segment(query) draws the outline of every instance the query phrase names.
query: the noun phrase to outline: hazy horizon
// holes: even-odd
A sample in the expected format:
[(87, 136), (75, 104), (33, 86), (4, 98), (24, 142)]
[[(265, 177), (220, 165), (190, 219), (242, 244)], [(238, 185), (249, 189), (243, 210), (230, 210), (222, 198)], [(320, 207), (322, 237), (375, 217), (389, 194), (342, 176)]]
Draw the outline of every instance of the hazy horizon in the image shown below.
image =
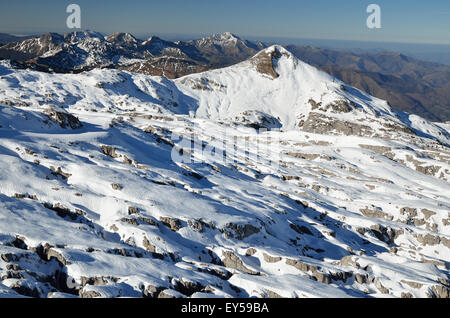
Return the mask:
[[(79, 0), (74, 3), (81, 6), (81, 29), (89, 29), (109, 34), (119, 32), (129, 32), (139, 37), (149, 34), (174, 34), (187, 36), (217, 33), (228, 31), (247, 37), (260, 37), (333, 40), (351, 41), (438, 44), (450, 45), (450, 2), (443, 0), (431, 0), (426, 3), (414, 3), (404, 0), (395, 1), (381, 0), (375, 1), (381, 8), (382, 27), (378, 29), (367, 29), (366, 20), (369, 15), (366, 11), (369, 1), (350, 0), (338, 5), (330, 0), (305, 1), (297, 0), (286, 0), (261, 2), (256, 0), (241, 1), (231, 0), (224, 2), (197, 0), (188, 2), (180, 0), (173, 0), (169, 2), (131, 0), (124, 2), (113, 0), (108, 2)], [(9, 3), (0, 12), (0, 33), (37, 34), (50, 31), (60, 33), (70, 32), (65, 23), (68, 16), (65, 8), (72, 2), (66, 1), (45, 0), (41, 1), (22, 0)]]

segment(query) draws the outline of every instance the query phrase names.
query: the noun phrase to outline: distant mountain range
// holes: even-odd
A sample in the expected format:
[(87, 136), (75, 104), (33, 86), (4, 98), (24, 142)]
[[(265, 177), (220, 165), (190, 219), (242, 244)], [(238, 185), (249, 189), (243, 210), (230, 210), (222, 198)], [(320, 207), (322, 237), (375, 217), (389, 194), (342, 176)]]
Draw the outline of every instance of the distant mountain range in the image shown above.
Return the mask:
[(289, 45), (287, 49), (304, 61), (321, 69), (351, 85), (363, 90), (368, 93), (379, 98), (389, 101), (394, 108), (416, 114), (431, 120), (440, 121), (450, 121), (450, 67), (437, 63), (421, 61), (398, 53), (384, 52), (373, 54), (361, 54), (308, 47)]
[(35, 37), (37, 36), (28, 35), (27, 37), (26, 35), (22, 36), (8, 34), (4, 33), (0, 33), (0, 45), (4, 45), (11, 42), (15, 42), (20, 41), (31, 38)]
[[(0, 59), (9, 59), (17, 61), (16, 67), (33, 69), (48, 72), (52, 71), (60, 73), (82, 72), (96, 68), (112, 68), (150, 75), (164, 76), (171, 79), (235, 64), (247, 59), (269, 45), (264, 43), (244, 40), (230, 33), (218, 34), (191, 41), (167, 41), (157, 37), (151, 37), (145, 40), (140, 40), (128, 33), (118, 33), (106, 37), (99, 33), (90, 31), (85, 31), (65, 34), (48, 33), (41, 36), (27, 39), (18, 39), (10, 38), (4, 46), (0, 47)], [(393, 108), (413, 113), (434, 121), (450, 121), (450, 66), (421, 61), (401, 54), (387, 52), (374, 54), (337, 51), (306, 46), (286, 45), (287, 49), (300, 59), (325, 71), (349, 84), (379, 98), (387, 100)], [(2, 40), (8, 37), (0, 35), (0, 44)]]

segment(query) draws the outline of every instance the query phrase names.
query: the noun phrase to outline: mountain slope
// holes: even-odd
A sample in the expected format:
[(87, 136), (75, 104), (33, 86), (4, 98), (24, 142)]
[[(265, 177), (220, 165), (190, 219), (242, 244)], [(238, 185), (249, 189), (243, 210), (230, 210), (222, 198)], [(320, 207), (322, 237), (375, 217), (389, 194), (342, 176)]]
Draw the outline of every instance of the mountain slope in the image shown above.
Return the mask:
[(292, 52), (298, 58), (310, 64), (320, 68), (350, 85), (358, 88), (374, 96), (389, 101), (394, 108), (408, 112), (417, 114), (430, 120), (439, 121), (447, 121), (450, 117), (450, 67), (442, 64), (421, 61), (401, 54), (386, 52), (374, 54), (357, 54), (349, 52), (335, 51), (304, 46), (289, 45), (285, 47)]
[[(79, 72), (96, 68), (113, 68), (150, 75), (165, 76), (172, 79), (195, 73), (224, 67), (244, 61), (266, 47), (265, 43), (248, 41), (228, 32), (186, 42), (170, 42), (154, 36), (144, 41), (139, 40), (128, 33), (119, 33), (106, 37), (91, 30), (60, 35), (51, 33), (36, 38), (8, 44), (0, 48), (0, 59), (9, 59), (21, 62), (20, 67), (43, 71), (69, 72)], [(450, 119), (449, 107), (450, 93), (449, 83), (450, 79), (450, 66), (421, 61), (401, 54), (389, 52), (373, 54), (359, 54), (342, 51), (336, 51), (306, 46), (287, 45), (286, 48), (298, 58), (335, 76), (349, 85), (360, 89), (369, 94), (388, 101), (396, 109), (419, 115), (433, 121), (446, 121)]]
[(175, 80), (107, 69), (74, 74), (53, 74), (14, 69), (3, 61), (0, 71), (0, 296), (97, 297), (448, 297), (450, 252), (449, 141), (445, 125), (437, 126), (419, 117), (393, 111), (387, 103), (365, 94), (300, 61), (282, 47), (274, 46), (262, 51), (247, 61), (228, 68), (191, 75)]
[[(227, 68), (188, 76), (177, 80), (183, 93), (198, 101), (198, 108), (194, 109), (198, 116), (214, 119), (228, 119), (242, 115), (242, 112), (253, 111), (266, 115), (279, 122), (283, 129), (290, 130), (296, 128), (313, 133), (330, 133), (334, 131), (345, 134), (358, 134), (388, 138), (390, 134), (401, 132), (412, 133), (412, 127), (408, 123), (407, 115), (393, 110), (387, 102), (377, 99), (348, 86), (327, 74), (299, 60), (281, 46), (273, 46), (261, 52), (249, 60)], [(447, 133), (434, 126), (433, 130), (441, 132), (437, 138), (448, 145), (450, 141)]]

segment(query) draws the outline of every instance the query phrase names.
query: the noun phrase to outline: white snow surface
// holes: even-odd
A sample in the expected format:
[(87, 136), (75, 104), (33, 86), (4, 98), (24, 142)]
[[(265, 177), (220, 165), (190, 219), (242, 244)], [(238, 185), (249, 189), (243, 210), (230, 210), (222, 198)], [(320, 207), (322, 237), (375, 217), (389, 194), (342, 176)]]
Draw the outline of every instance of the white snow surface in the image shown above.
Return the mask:
[[(429, 122), (417, 116), (396, 112), (385, 102), (365, 94), (298, 60), (282, 47), (274, 46), (261, 53), (279, 52), (281, 56), (272, 60), (277, 78), (259, 72), (254, 58), (227, 68), (187, 76), (176, 80), (105, 69), (76, 74), (52, 74), (13, 69), (7, 61), (0, 64), (0, 297), (159, 297), (198, 297), (206, 295), (214, 297), (430, 297), (448, 295), (450, 251), (450, 142), (448, 126)], [(195, 162), (181, 164), (172, 160), (182, 147), (171, 142), (172, 133), (185, 137), (195, 133), (195, 144), (220, 149), (224, 142), (237, 141), (234, 152), (227, 153), (228, 161), (224, 162), (206, 152), (194, 153)], [(298, 124), (316, 113), (331, 123), (365, 124), (376, 132), (367, 134), (342, 133), (339, 125), (329, 133), (307, 132)], [(61, 127), (47, 111), (62, 109), (80, 120), (82, 128)], [(342, 100), (356, 106), (349, 112), (313, 109), (310, 99), (325, 106)], [(269, 131), (259, 132), (249, 124), (269, 119)], [(246, 157), (244, 153), (255, 153), (262, 143), (271, 150), (259, 156)], [(279, 156), (279, 166), (269, 163)]]

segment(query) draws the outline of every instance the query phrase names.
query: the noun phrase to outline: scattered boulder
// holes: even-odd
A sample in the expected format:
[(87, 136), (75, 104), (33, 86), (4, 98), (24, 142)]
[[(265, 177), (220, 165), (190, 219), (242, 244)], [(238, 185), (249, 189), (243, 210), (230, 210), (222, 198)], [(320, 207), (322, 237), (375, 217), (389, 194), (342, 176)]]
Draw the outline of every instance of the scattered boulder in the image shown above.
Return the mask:
[(363, 209), (360, 209), (360, 211), (364, 216), (372, 218), (377, 218), (382, 219), (393, 220), (393, 216), (388, 214), (384, 212), (379, 208), (373, 206), (371, 207), (367, 207)]
[(81, 289), (79, 294), (80, 298), (101, 298), (102, 296), (101, 294), (96, 291), (90, 290), (86, 291), (82, 290)]
[(252, 225), (248, 224), (244, 225), (231, 223), (226, 224), (226, 228), (231, 229), (232, 233), (229, 231), (227, 232), (228, 236), (234, 237), (235, 238), (239, 240), (242, 240), (252, 235), (256, 234), (260, 232), (260, 229)]
[(50, 170), (51, 170), (53, 175), (58, 176), (60, 176), (65, 180), (71, 177), (73, 175), (68, 173), (67, 173), (62, 170), (61, 167), (59, 167), (56, 169), (52, 166), (51, 165)]
[(423, 235), (421, 234), (416, 236), (418, 242), (424, 245), (429, 245), (431, 246), (438, 245), (441, 241), (440, 237), (430, 234)]
[(201, 292), (203, 291), (205, 287), (201, 284), (198, 282), (192, 282), (187, 280), (181, 279), (175, 284), (175, 290), (176, 290), (184, 295), (189, 297), (195, 293), (197, 292)]
[(78, 129), (82, 127), (83, 126), (79, 119), (71, 114), (62, 109), (57, 110), (53, 108), (51, 108), (45, 111), (45, 112), (48, 117), (52, 120), (56, 121), (62, 128), (66, 128), (69, 127), (73, 129)]
[(112, 189), (118, 191), (122, 190), (123, 188), (121, 185), (113, 183), (114, 184), (111, 184)]
[(427, 220), (434, 215), (436, 215), (436, 212), (426, 209), (421, 209), (421, 211), (424, 215), (426, 220)]
[(304, 272), (315, 272), (318, 270), (317, 266), (311, 265), (303, 262), (299, 260), (290, 259), (286, 259), (286, 264), (294, 267)]
[(383, 294), (389, 294), (389, 289), (388, 289), (382, 285), (382, 284), (379, 278), (375, 278), (374, 284), (375, 282), (375, 287)]
[(176, 232), (181, 228), (182, 224), (180, 220), (178, 219), (173, 218), (169, 217), (161, 217), (160, 220), (165, 226), (169, 227), (172, 231)]
[(249, 248), (248, 250), (247, 248), (246, 255), (247, 256), (252, 256), (256, 254), (257, 252), (257, 250), (253, 248)]
[[(143, 295), (143, 297), (146, 298), (158, 298), (159, 294), (165, 289), (162, 287), (150, 285), (144, 290)], [(161, 298), (163, 298), (162, 296)]]
[(277, 257), (271, 256), (265, 253), (263, 253), (264, 260), (269, 263), (276, 263), (281, 261), (282, 259), (282, 257)]
[(357, 273), (356, 275), (355, 273), (355, 279), (359, 285), (360, 284), (363, 285), (367, 283), (368, 279), (368, 278), (367, 274), (361, 274)]
[(385, 227), (381, 225), (378, 224), (376, 225), (371, 226), (371, 231), (379, 240), (384, 242), (388, 244), (393, 244), (395, 239), (400, 235), (404, 233), (404, 231), (402, 230), (396, 230), (389, 227)]
[(258, 275), (259, 273), (250, 269), (249, 269), (243, 264), (242, 260), (231, 251), (223, 251), (222, 254), (223, 257), (222, 261), (225, 267), (232, 268), (236, 269), (248, 274), (253, 275)]
[(131, 207), (131, 205), (128, 209), (128, 214), (130, 215), (139, 214), (140, 212), (138, 208), (134, 207)]
[(106, 155), (112, 158), (118, 158), (118, 155), (116, 153), (116, 149), (114, 147), (105, 145), (102, 145), (101, 148), (102, 152)]

